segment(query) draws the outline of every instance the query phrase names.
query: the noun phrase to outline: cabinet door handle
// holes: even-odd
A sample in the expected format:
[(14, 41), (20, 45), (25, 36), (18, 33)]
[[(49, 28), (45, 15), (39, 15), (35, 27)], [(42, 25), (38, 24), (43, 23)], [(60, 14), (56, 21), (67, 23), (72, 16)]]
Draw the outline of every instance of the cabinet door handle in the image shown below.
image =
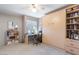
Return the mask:
[(74, 44), (71, 43), (72, 47)]

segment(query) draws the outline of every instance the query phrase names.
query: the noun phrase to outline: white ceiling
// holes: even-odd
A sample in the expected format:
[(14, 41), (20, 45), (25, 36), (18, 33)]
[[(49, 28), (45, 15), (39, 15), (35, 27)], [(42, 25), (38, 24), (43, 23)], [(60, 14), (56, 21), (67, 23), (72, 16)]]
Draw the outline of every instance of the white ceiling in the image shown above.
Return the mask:
[(40, 5), (42, 4), (38, 5), (38, 7), (37, 12), (32, 12), (31, 8), (30, 10), (31, 4), (0, 4), (0, 13), (8, 14), (19, 15), (26, 15), (39, 18), (43, 16), (47, 13), (51, 11), (55, 10), (62, 7), (66, 6), (66, 4), (44, 4)]

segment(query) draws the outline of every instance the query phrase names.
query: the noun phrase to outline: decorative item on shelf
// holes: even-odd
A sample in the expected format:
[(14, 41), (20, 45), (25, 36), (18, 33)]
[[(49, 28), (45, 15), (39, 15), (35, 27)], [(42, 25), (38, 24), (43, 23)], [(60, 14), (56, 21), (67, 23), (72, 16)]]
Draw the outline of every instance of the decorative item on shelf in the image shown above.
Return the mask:
[(77, 8), (78, 7), (73, 7), (73, 10), (76, 10)]
[(75, 20), (78, 22), (76, 23), (79, 23), (79, 19)]
[(71, 12), (72, 11), (75, 9), (71, 8)]
[(74, 26), (74, 30), (77, 30), (76, 26)]
[(72, 40), (73, 37), (72, 32), (70, 36)]
[(72, 22), (70, 18), (69, 21), (70, 24)]
[(78, 34), (74, 34), (75, 41), (76, 40), (78, 40), (79, 39), (79, 35)]
[(68, 12), (72, 11), (71, 10), (71, 7), (70, 9), (65, 10)]
[(72, 21), (69, 23), (73, 24), (74, 20), (73, 22), (73, 19), (69, 19)]
[(79, 5), (75, 7), (75, 9), (79, 9)]
[(78, 17), (78, 12), (75, 12), (74, 15), (74, 17)]
[(78, 17), (79, 15), (79, 10), (78, 12)]
[(73, 17), (73, 14), (70, 14), (69, 17)]
[(76, 19), (73, 19), (73, 24), (76, 24), (77, 23)]

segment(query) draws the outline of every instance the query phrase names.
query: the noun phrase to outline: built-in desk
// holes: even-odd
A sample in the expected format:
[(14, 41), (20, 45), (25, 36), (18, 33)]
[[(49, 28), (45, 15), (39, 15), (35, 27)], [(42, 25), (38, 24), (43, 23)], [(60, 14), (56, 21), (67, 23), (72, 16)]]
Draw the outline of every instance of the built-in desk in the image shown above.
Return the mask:
[(28, 35), (28, 43), (41, 43), (42, 41), (42, 35), (36, 34), (30, 34), (32, 35)]

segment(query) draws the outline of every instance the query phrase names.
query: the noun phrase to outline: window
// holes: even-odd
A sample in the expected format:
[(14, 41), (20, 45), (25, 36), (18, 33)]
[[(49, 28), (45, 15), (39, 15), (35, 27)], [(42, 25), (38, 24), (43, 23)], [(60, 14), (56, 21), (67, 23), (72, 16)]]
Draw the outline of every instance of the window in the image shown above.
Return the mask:
[(31, 20), (27, 20), (27, 24), (28, 32), (29, 35), (33, 34), (37, 34), (38, 30), (37, 32), (38, 25), (37, 27), (37, 21)]

